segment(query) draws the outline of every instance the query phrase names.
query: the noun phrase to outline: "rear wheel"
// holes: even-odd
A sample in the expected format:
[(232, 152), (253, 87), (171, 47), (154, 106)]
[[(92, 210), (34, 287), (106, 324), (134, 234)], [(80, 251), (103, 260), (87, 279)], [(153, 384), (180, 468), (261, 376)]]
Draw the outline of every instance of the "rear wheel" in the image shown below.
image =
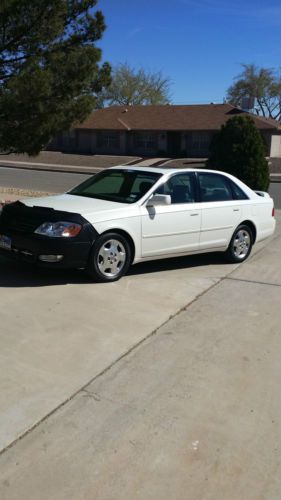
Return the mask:
[(95, 243), (92, 250), (87, 268), (88, 274), (97, 281), (104, 282), (111, 282), (116, 281), (122, 277), (127, 271), (130, 265), (131, 259), (131, 251), (130, 246), (125, 237), (117, 233), (107, 233), (100, 236)]
[(250, 255), (253, 243), (253, 237), (251, 229), (246, 225), (240, 225), (235, 231), (233, 235), (226, 254), (227, 260), (234, 263), (242, 262)]

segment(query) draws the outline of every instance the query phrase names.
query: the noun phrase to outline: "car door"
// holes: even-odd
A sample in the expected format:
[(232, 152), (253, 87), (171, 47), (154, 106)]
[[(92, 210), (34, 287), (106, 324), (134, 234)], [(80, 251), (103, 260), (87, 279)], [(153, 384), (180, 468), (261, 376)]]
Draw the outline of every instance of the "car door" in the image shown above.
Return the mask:
[(192, 172), (185, 173), (173, 174), (162, 186), (158, 187), (154, 194), (167, 194), (171, 196), (171, 205), (161, 205), (149, 207), (145, 204), (141, 207), (142, 231), (142, 257), (148, 257), (191, 252), (198, 250), (201, 220), (201, 209), (200, 204), (196, 200), (195, 177)]
[(225, 248), (228, 244), (234, 231), (241, 219), (241, 200), (235, 199), (233, 193), (231, 186), (231, 181), (224, 175), (215, 173), (203, 172), (197, 174), (200, 191), (202, 213), (201, 220), (200, 249), (208, 249)]

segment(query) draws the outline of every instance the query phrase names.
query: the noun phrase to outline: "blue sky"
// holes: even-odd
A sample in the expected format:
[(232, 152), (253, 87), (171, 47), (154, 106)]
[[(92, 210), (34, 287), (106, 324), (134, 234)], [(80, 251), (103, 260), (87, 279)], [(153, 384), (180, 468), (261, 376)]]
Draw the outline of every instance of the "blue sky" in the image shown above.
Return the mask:
[(228, 87), (232, 82), (234, 77), (241, 72), (240, 63), (253, 63), (259, 66), (279, 68), (281, 64), (281, 0), (115, 0), (99, 0), (98, 7), (104, 13), (108, 27), (99, 45), (103, 50), (103, 58), (113, 65), (126, 62), (137, 69), (141, 66), (150, 71), (160, 71), (171, 79), (172, 103), (179, 104), (222, 102)]

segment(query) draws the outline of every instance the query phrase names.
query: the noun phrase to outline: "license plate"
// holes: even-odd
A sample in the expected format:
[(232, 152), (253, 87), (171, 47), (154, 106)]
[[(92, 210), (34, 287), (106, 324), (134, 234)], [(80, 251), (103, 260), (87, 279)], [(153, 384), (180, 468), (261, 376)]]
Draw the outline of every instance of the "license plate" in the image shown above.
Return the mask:
[(0, 234), (0, 248), (11, 251), (11, 238), (7, 236), (3, 235)]

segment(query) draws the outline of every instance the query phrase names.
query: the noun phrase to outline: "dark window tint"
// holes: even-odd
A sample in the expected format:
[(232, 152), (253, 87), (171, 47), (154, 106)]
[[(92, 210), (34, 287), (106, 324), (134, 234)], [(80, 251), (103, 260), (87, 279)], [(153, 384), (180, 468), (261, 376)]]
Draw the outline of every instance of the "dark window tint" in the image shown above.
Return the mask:
[(157, 189), (157, 194), (163, 194), (170, 195), (172, 204), (183, 203), (191, 203), (195, 202), (195, 194), (194, 190), (193, 175), (186, 173), (174, 175), (164, 184)]
[(229, 180), (231, 184), (232, 189), (234, 196), (234, 198), (238, 200), (242, 200), (249, 199), (248, 197), (240, 187), (233, 182), (234, 181)]
[(94, 176), (70, 191), (70, 194), (75, 195), (125, 203), (133, 203), (139, 200), (155, 183), (162, 175), (160, 173), (135, 171), (131, 170), (122, 170), (114, 169), (110, 170), (104, 171)]
[(233, 198), (230, 186), (228, 179), (221, 175), (208, 173), (198, 173), (201, 195), (201, 202), (208, 202), (223, 201), (232, 200)]

